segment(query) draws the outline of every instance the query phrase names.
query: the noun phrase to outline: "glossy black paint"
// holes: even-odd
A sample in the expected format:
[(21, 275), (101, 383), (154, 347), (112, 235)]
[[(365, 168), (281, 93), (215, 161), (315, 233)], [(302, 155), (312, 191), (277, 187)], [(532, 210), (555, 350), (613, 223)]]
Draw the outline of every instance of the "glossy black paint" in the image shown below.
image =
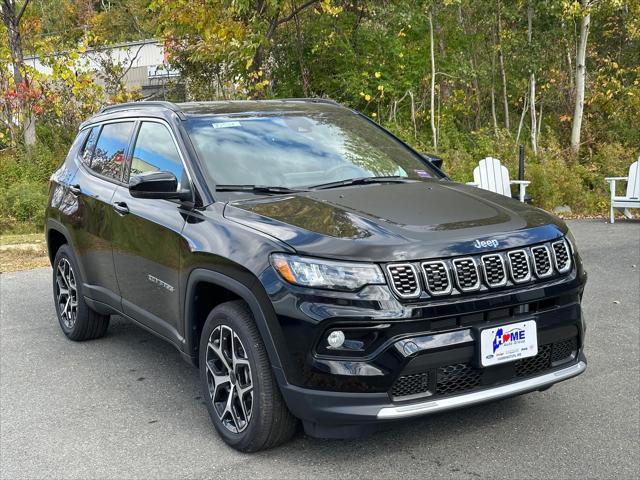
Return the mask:
[[(450, 181), (446, 178), (395, 184), (372, 184), (283, 195), (267, 195), (244, 192), (213, 192), (204, 177), (197, 156), (180, 122), (190, 115), (256, 111), (281, 112), (289, 110), (342, 108), (329, 102), (289, 101), (186, 104), (177, 109), (160, 103), (112, 108), (86, 122), (63, 165), (52, 175), (46, 230), (61, 233), (77, 254), (91, 305), (105, 312), (120, 313), (174, 344), (188, 360), (196, 363), (203, 309), (227, 298), (243, 298), (253, 311), (281, 389), (292, 412), (311, 423), (347, 423), (373, 420), (373, 406), (389, 405), (388, 390), (395, 379), (414, 359), (400, 355), (392, 346), (398, 339), (463, 329), (535, 316), (541, 336), (551, 336), (565, 328), (574, 329), (582, 347), (585, 327), (579, 304), (587, 277), (577, 254), (569, 275), (450, 298), (421, 298), (410, 302), (398, 300), (387, 285), (372, 285), (352, 293), (296, 287), (284, 281), (269, 264), (270, 253), (286, 252), (325, 258), (370, 262), (413, 261), (483, 253), (474, 244), (477, 239), (497, 239), (502, 250), (555, 240), (569, 233), (565, 224), (555, 216), (504, 197)], [(78, 158), (89, 125), (117, 120), (146, 118), (162, 122), (172, 130), (189, 174), (191, 196), (186, 200), (135, 197), (126, 184), (96, 176)], [(322, 342), (328, 330), (333, 328), (374, 330), (361, 351), (337, 354), (326, 350)], [(449, 348), (449, 360), (466, 361), (473, 356), (474, 344)], [(202, 292), (214, 292), (218, 297), (203, 297)], [(215, 286), (216, 290), (203, 290), (203, 285)]]

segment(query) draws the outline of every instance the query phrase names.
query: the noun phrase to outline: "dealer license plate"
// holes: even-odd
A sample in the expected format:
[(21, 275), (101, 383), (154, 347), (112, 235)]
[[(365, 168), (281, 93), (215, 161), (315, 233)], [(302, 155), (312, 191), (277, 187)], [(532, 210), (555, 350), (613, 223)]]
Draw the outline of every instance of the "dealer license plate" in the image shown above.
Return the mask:
[(481, 365), (484, 367), (500, 364), (534, 356), (538, 353), (536, 322), (533, 320), (526, 321), (483, 329), (480, 333), (481, 353), (480, 351)]

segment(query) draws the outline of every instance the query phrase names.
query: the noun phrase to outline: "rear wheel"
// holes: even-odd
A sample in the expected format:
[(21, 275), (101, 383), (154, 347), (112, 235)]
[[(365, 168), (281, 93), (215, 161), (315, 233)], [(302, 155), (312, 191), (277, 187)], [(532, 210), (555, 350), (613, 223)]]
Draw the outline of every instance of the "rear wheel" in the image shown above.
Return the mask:
[(90, 309), (84, 299), (82, 288), (82, 278), (73, 253), (69, 245), (62, 245), (56, 253), (53, 265), (53, 292), (57, 315), (61, 327), (65, 335), (71, 340), (80, 341), (98, 338), (104, 335), (109, 325), (109, 316), (100, 314)]
[(200, 344), (200, 375), (204, 396), (208, 399), (207, 406), (212, 421), (216, 429), (225, 442), (237, 450), (250, 452), (271, 448), (288, 440), (295, 433), (297, 421), (287, 409), (274, 378), (264, 345), (252, 315), (245, 303), (241, 301), (232, 301), (220, 305), (211, 311), (203, 328)]

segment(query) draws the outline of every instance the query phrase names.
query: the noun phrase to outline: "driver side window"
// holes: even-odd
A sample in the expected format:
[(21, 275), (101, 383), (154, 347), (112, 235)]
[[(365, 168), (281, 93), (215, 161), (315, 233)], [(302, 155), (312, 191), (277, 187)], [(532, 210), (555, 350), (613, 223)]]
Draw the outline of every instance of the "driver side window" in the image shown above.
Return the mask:
[(176, 145), (167, 127), (162, 124), (154, 122), (142, 122), (138, 133), (129, 167), (129, 171), (128, 178), (150, 172), (161, 171), (167, 171), (173, 173), (182, 187), (186, 178), (183, 165)]

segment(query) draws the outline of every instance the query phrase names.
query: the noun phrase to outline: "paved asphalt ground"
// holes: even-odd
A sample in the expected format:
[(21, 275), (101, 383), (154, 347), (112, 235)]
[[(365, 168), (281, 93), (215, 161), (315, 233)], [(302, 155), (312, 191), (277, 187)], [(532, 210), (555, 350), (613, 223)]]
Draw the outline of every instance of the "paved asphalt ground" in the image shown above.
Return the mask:
[(197, 371), (182, 361), (176, 350), (139, 328), (115, 317), (106, 338), (84, 344), (67, 341), (58, 326), (51, 299), (50, 268), (1, 275), (1, 345), (0, 475), (3, 479), (52, 477), (57, 478), (336, 478), (638, 478), (640, 466), (639, 338), (640, 320), (640, 222), (622, 221), (612, 226), (600, 221), (570, 221), (590, 277), (583, 304), (588, 320), (586, 348), (589, 364), (586, 374), (543, 392), (416, 420), (360, 440), (344, 441), (315, 440), (300, 434), (284, 447), (252, 455), (242, 455), (225, 446), (211, 427), (197, 383)]

